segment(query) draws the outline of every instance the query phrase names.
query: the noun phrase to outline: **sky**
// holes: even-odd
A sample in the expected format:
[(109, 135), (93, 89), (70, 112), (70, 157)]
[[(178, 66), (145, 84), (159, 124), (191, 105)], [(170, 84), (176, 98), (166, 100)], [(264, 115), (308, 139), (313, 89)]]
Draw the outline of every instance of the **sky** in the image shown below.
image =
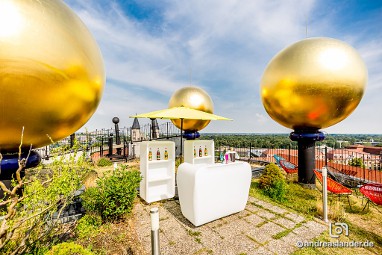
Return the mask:
[[(260, 80), (269, 61), (282, 49), (307, 37), (329, 37), (341, 40), (355, 48), (364, 60), (368, 70), (368, 83), (363, 97), (357, 108), (348, 118), (333, 126), (322, 130), (330, 134), (382, 134), (382, 0), (232, 0), (89, 0), (65, 0), (92, 33), (102, 52), (106, 73), (106, 83), (102, 99), (97, 110), (89, 121), (82, 127), (91, 130), (113, 127), (112, 118), (117, 115), (120, 120), (120, 127), (131, 127), (133, 120), (128, 116), (166, 108), (173, 93), (180, 88), (191, 85), (200, 87), (207, 91), (214, 103), (214, 113), (234, 120), (232, 121), (212, 121), (201, 133), (288, 133), (293, 131), (282, 126), (270, 118), (262, 105), (260, 93)], [(150, 120), (140, 119), (141, 125), (148, 124)], [(158, 120), (159, 124), (167, 120)]]

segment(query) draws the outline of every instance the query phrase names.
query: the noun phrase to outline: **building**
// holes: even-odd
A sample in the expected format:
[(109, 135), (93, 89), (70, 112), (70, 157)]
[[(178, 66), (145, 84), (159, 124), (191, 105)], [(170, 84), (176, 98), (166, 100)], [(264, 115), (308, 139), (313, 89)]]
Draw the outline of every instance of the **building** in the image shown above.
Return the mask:
[[(344, 165), (349, 165), (350, 161), (356, 158), (358, 158), (362, 159), (363, 164), (366, 169), (381, 169), (381, 155), (376, 154), (372, 154), (364, 151), (364, 146), (360, 145), (351, 145), (353, 146), (349, 146), (345, 149), (337, 149), (329, 151), (328, 150), (327, 156), (328, 154), (328, 160), (334, 163), (336, 163)], [(372, 150), (367, 150), (370, 151)]]
[(134, 142), (141, 141), (142, 139), (140, 128), (140, 126), (139, 122), (137, 118), (134, 118), (133, 124), (131, 130), (131, 141)]

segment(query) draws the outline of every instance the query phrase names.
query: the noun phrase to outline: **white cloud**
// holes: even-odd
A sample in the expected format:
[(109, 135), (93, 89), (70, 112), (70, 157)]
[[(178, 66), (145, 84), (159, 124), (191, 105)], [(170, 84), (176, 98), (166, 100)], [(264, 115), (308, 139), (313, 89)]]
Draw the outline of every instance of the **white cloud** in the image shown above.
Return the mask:
[[(328, 130), (359, 133), (368, 131), (365, 125), (355, 124), (366, 120), (372, 109), (380, 108), (380, 100), (375, 99), (381, 94), (382, 74), (382, 51), (381, 38), (373, 34), (366, 38), (364, 33), (353, 31), (349, 32), (340, 30), (338, 19), (342, 18), (341, 8), (327, 9), (322, 2), (311, 0), (307, 1), (289, 0), (277, 1), (261, 0), (251, 1), (229, 0), (223, 1), (217, 0), (205, 1), (201, 0), (185, 1), (169, 0), (162, 2), (157, 14), (158, 21), (134, 19), (124, 11), (118, 1), (94, 1), (67, 0), (69, 4), (83, 20), (92, 32), (100, 45), (104, 57), (108, 81), (103, 99), (97, 112), (88, 123), (89, 129), (109, 125), (113, 116), (126, 116), (167, 107), (168, 99), (175, 90), (191, 83), (202, 87), (209, 92), (214, 102), (216, 114), (233, 118), (234, 122), (213, 122), (206, 128), (206, 132), (286, 132), (290, 131), (272, 120), (263, 109), (259, 93), (259, 82), (267, 63), (278, 51), (294, 42), (305, 38), (308, 24), (308, 36), (329, 36), (344, 40), (354, 46), (364, 58), (369, 70), (369, 84), (363, 100), (355, 112), (345, 121)], [(377, 131), (374, 127), (382, 125), (380, 118), (370, 118), (370, 130)], [(158, 2), (144, 1), (140, 4), (159, 6)], [(377, 26), (380, 22), (373, 22), (364, 23)]]

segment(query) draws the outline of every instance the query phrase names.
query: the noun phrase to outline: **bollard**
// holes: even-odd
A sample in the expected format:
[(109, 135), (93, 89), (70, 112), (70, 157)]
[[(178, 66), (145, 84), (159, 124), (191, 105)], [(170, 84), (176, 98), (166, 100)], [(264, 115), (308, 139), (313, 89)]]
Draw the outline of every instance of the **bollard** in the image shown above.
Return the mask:
[(159, 212), (157, 207), (153, 207), (155, 208), (151, 208), (150, 212), (151, 220), (151, 241), (152, 251), (152, 255), (160, 255), (159, 235)]
[(323, 191), (323, 220), (326, 222), (328, 222), (328, 218), (327, 201), (327, 168), (325, 167), (323, 167), (322, 170), (323, 184), (322, 182), (323, 188), (322, 187)]

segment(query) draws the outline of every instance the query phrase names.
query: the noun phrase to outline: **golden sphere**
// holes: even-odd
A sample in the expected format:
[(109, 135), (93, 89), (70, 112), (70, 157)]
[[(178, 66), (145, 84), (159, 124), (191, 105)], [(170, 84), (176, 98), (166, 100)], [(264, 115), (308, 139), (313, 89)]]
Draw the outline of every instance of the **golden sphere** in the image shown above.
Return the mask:
[(49, 144), (52, 140), (57, 141), (73, 133), (86, 123), (95, 111), (101, 98), (105, 80), (103, 61), (100, 51), (93, 37), (82, 22), (62, 1), (54, 0), (5, 0), (0, 2), (0, 138), (0, 149), (6, 151), (17, 149), (20, 143), (21, 131), (24, 126), (24, 147), (29, 147), (31, 143), (35, 148)]
[[(169, 104), (169, 108), (182, 106), (210, 113), (213, 113), (214, 108), (212, 100), (206, 91), (198, 87), (190, 86), (179, 89), (174, 92), (170, 99)], [(185, 119), (183, 122), (183, 130), (188, 131), (199, 131), (206, 127), (210, 122), (209, 120), (194, 120)], [(181, 120), (171, 120), (176, 127), (181, 128)]]
[(317, 129), (329, 127), (345, 119), (357, 106), (362, 98), (367, 81), (367, 70), (363, 61), (354, 48), (339, 40), (328, 38), (310, 38), (298, 42), (282, 50), (272, 59), (266, 68), (261, 81), (261, 95), (263, 104), (270, 117), (285, 127), (296, 129)]

